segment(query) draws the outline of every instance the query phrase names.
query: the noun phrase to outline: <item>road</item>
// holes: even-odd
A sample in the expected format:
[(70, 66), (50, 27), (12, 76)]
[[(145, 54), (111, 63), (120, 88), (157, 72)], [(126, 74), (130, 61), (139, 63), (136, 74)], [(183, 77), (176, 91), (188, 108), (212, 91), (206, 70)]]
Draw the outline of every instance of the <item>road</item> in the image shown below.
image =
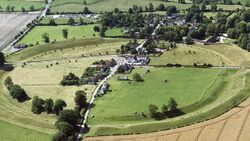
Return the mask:
[(86, 111), (84, 115), (84, 119), (82, 123), (81, 128), (79, 132), (77, 137), (77, 141), (78, 141), (82, 140), (83, 136), (82, 134), (85, 130), (85, 125), (87, 122), (90, 110), (93, 103), (94, 103), (95, 97), (98, 93), (98, 92), (102, 85), (110, 79), (116, 72), (119, 66), (125, 64), (126, 62), (125, 58), (121, 57), (117, 57), (116, 59), (115, 57), (117, 64), (117, 65), (112, 68), (111, 67), (110, 74), (101, 81), (95, 89), (95, 90), (92, 94), (91, 98), (87, 106), (87, 107)]
[[(149, 40), (147, 39), (139, 45), (136, 49), (137, 52), (142, 49), (140, 48), (143, 48), (144, 44)], [(162, 24), (158, 24), (151, 35), (151, 36), (155, 36), (156, 32), (156, 31), (160, 26)]]

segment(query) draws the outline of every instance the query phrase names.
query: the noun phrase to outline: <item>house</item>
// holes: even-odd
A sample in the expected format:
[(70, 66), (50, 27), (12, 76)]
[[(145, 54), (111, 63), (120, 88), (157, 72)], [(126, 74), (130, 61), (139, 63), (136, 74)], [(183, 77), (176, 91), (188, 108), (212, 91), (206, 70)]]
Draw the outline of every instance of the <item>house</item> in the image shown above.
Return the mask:
[(128, 80), (128, 76), (118, 76), (118, 80), (123, 80), (124, 81)]
[(99, 93), (101, 95), (107, 94), (106, 93), (109, 87), (109, 85), (106, 81), (102, 86)]
[(129, 65), (139, 66), (146, 65), (148, 64), (150, 60), (147, 56), (143, 55), (136, 55), (132, 56), (129, 56), (126, 58)]

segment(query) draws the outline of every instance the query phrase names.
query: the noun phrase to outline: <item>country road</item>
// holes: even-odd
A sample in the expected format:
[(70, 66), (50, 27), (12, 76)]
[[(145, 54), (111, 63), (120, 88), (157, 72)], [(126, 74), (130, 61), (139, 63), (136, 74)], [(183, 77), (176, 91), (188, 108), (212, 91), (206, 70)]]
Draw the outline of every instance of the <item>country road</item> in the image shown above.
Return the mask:
[(111, 67), (110, 74), (106, 77), (99, 83), (95, 89), (95, 90), (92, 94), (90, 101), (88, 103), (86, 111), (84, 115), (84, 118), (82, 123), (81, 128), (79, 132), (77, 137), (77, 141), (80, 141), (82, 138), (82, 134), (85, 130), (85, 125), (87, 122), (90, 110), (93, 103), (94, 103), (95, 97), (98, 93), (98, 92), (102, 85), (110, 79), (116, 72), (119, 66), (125, 64), (125, 58), (121, 57), (117, 57), (116, 59), (115, 57), (117, 64), (117, 65), (112, 68)]

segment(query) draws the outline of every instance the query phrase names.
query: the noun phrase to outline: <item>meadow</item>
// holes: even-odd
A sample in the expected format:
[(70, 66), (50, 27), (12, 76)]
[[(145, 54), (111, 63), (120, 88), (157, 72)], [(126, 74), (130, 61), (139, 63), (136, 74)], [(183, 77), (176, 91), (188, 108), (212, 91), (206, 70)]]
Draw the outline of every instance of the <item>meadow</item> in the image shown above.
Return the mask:
[(32, 130), (25, 128), (10, 124), (6, 122), (0, 120), (0, 126), (1, 130), (0, 134), (1, 138), (1, 141), (29, 141), (27, 140), (34, 141), (46, 141), (50, 140), (52, 135), (48, 134), (46, 134)]
[(63, 38), (62, 31), (62, 29), (68, 29), (68, 39), (76, 39), (89, 38), (98, 37), (99, 35), (99, 33), (94, 31), (93, 28), (95, 25), (94, 23), (93, 25), (75, 26), (37, 26), (32, 29), (19, 43), (28, 44), (28, 45), (31, 44), (36, 45), (37, 43), (42, 44), (44, 43), (42, 37), (42, 36), (44, 33), (48, 33), (50, 38), (50, 41), (60, 41), (65, 40), (67, 39)]
[[(195, 69), (189, 68), (185, 69), (173, 68), (147, 68), (137, 68), (132, 71), (128, 76), (131, 81), (133, 73), (138, 73), (143, 77), (144, 82), (134, 82), (128, 83), (128, 81), (121, 81), (117, 80), (118, 74), (113, 77), (109, 82), (110, 86), (110, 92), (95, 101), (95, 107), (91, 110), (91, 115), (95, 115), (95, 118), (90, 118), (89, 123), (91, 125), (105, 125), (120, 124), (141, 123), (147, 121), (154, 121), (149, 117), (148, 106), (149, 104), (153, 104), (157, 105), (160, 109), (163, 104), (167, 104), (169, 98), (173, 98), (177, 101), (179, 109), (180, 108), (186, 107), (199, 101), (205, 96), (203, 95), (208, 95), (210, 86), (212, 86), (219, 76), (223, 71), (218, 69)], [(144, 112), (147, 116), (146, 118), (142, 116)], [(148, 70), (150, 70), (150, 73), (144, 73)], [(164, 82), (166, 78), (168, 82)]]
[(34, 6), (34, 8), (36, 11), (44, 9), (42, 8), (45, 7), (45, 4), (43, 0), (1, 0), (0, 3), (1, 8), (2, 6), (2, 10), (0, 7), (0, 11), (5, 11), (7, 6), (9, 5), (10, 7), (14, 6), (15, 7), (14, 11), (21, 11), (22, 7), (26, 9), (25, 10), (29, 11), (31, 6)]
[(123, 36), (124, 36), (123, 29), (119, 28), (114, 28), (106, 30), (105, 35), (105, 36), (110, 37)]

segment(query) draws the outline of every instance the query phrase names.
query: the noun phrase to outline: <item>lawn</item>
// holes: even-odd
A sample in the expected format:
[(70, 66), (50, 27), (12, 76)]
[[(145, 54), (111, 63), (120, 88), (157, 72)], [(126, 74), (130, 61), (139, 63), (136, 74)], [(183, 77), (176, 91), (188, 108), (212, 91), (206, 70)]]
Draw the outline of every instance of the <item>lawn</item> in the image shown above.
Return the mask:
[(169, 2), (163, 2), (159, 0), (86, 0), (87, 4), (85, 5), (84, 5), (82, 0), (55, 0), (52, 5), (52, 12), (79, 12), (83, 10), (83, 7), (87, 7), (93, 12), (100, 12), (111, 11), (115, 8), (117, 7), (118, 8), (121, 10), (126, 11), (135, 4), (144, 8), (144, 7), (149, 5), (150, 1), (156, 8), (160, 4), (162, 3), (167, 6), (171, 5), (175, 5), (177, 8), (181, 9), (185, 9), (191, 6), (191, 4), (183, 4), (177, 3), (177, 0), (176, 0)]
[(106, 36), (110, 37), (119, 36), (123, 36), (124, 35), (123, 30), (124, 29), (118, 28), (114, 28), (106, 30), (105, 35)]
[(1, 5), (2, 9), (0, 9), (0, 11), (5, 11), (7, 6), (9, 5), (10, 7), (14, 6), (15, 7), (14, 11), (21, 11), (21, 9), (22, 7), (26, 9), (28, 11), (29, 11), (31, 6), (34, 6), (35, 10), (42, 10), (43, 8), (44, 6), (45, 8), (45, 4), (43, 0), (1, 0), (0, 3), (0, 7)]
[[(218, 69), (196, 69), (188, 68), (190, 69), (168, 68), (149, 68), (150, 73), (145, 74), (147, 69), (143, 68), (137, 68), (131, 72), (128, 76), (131, 80), (134, 73), (138, 73), (143, 77), (144, 82), (133, 82), (130, 84), (126, 81), (118, 81), (117, 78), (120, 75), (116, 75), (108, 82), (111, 86), (110, 90), (107, 94), (100, 98), (95, 101), (95, 107), (91, 111), (91, 115), (95, 115), (95, 118), (90, 118), (89, 123), (91, 125), (104, 125), (138, 123), (153, 120), (149, 116), (146, 118), (141, 116), (142, 112), (148, 114), (148, 104), (156, 104), (160, 109), (162, 105), (168, 102), (169, 98), (173, 97), (177, 102), (179, 108), (185, 107), (189, 105), (193, 104), (199, 101), (206, 95), (207, 95), (210, 87), (216, 80), (218, 76), (222, 71)], [(166, 84), (164, 81), (166, 78), (168, 81)]]
[(43, 44), (44, 43), (42, 37), (42, 36), (44, 33), (48, 33), (50, 38), (50, 40), (51, 42), (55, 40), (58, 41), (66, 40), (67, 39), (63, 38), (62, 31), (62, 29), (68, 29), (68, 39), (72, 39), (72, 38), (76, 39), (89, 38), (97, 37), (99, 33), (94, 31), (93, 28), (96, 25), (92, 24), (94, 25), (75, 26), (37, 26), (30, 31), (20, 42), (20, 43), (29, 44), (27, 45), (31, 44), (35, 45), (38, 41), (39, 44)]
[(0, 126), (1, 130), (0, 134), (1, 138), (1, 141), (47, 141), (51, 140), (51, 137), (52, 135), (42, 133), (32, 130), (25, 128), (20, 127), (15, 125), (10, 124), (0, 120)]
[(165, 52), (159, 57), (151, 57), (151, 60), (149, 65), (165, 65), (169, 63), (176, 64), (189, 65), (193, 65), (194, 63), (198, 64), (202, 64), (207, 63), (211, 64), (215, 66), (220, 65), (222, 64), (221, 59), (221, 57), (219, 56), (214, 52), (209, 51), (205, 50), (202, 48), (197, 47), (197, 45), (191, 45), (179, 44), (178, 43), (177, 48), (171, 49), (170, 50)]

